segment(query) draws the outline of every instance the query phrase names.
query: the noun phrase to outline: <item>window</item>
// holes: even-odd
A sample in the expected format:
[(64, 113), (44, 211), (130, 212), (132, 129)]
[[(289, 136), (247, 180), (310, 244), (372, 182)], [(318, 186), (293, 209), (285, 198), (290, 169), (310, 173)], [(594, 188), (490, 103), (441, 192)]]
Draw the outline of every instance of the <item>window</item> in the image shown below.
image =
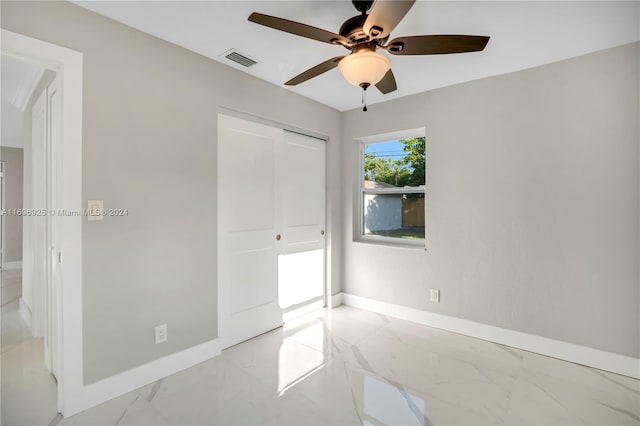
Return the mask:
[(360, 218), (358, 239), (363, 241), (395, 243), (424, 246), (425, 238), (425, 139), (423, 131), (410, 131), (384, 137), (368, 138), (361, 141), (360, 150), (360, 184), (359, 192)]

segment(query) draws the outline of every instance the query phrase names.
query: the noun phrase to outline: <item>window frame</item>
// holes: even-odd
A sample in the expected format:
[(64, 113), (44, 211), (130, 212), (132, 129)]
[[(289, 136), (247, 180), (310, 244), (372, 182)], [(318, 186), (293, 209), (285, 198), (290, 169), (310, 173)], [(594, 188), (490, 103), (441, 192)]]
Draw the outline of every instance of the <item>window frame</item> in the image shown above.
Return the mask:
[[(403, 187), (371, 189), (365, 189), (364, 185), (365, 179), (364, 173), (365, 157), (365, 145), (380, 143), (411, 138), (425, 137), (425, 128), (417, 128), (408, 130), (383, 134), (356, 139), (358, 149), (357, 152), (358, 157), (357, 161), (358, 173), (356, 174), (357, 180), (355, 184), (354, 203), (354, 209), (357, 213), (354, 218), (354, 242), (377, 244), (407, 248), (417, 248), (426, 249), (427, 245), (426, 230), (426, 173), (425, 176), (425, 184), (418, 187), (407, 188)], [(425, 198), (425, 239), (408, 239), (376, 235), (366, 235), (364, 229), (364, 199), (366, 194), (375, 195), (402, 194), (423, 194)], [(425, 171), (426, 169), (426, 142), (425, 144)]]

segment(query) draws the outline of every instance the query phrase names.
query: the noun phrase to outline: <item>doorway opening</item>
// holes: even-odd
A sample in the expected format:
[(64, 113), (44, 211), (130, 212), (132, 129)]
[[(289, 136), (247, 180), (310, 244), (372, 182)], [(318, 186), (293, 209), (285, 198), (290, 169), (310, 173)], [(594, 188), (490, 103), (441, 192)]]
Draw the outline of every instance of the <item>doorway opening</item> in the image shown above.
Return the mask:
[[(57, 421), (55, 416), (75, 414), (90, 404), (81, 397), (85, 388), (82, 381), (82, 215), (64, 213), (82, 211), (82, 53), (3, 29), (1, 29), (1, 65), (13, 61), (36, 70), (31, 84), (23, 84), (26, 89), (15, 92), (10, 101), (20, 105), (30, 114), (28, 126), (23, 123), (23, 142), (30, 144), (31, 152), (22, 151), (27, 171), (23, 170), (23, 195), (22, 206), (12, 211), (5, 210), (3, 217), (4, 234), (8, 235), (8, 223), (11, 215), (20, 216), (23, 221), (23, 227), (13, 225), (11, 229), (21, 228), (23, 232), (22, 260), (16, 263), (21, 270), (18, 300), (23, 299), (23, 315), (16, 318), (28, 323), (27, 332), (42, 336), (40, 343), (44, 353), (40, 359), (48, 376), (53, 382), (54, 417), (21, 422), (35, 424)], [(15, 413), (34, 415), (40, 411), (41, 403), (28, 398), (20, 399), (16, 405), (7, 402), (15, 388), (5, 386), (8, 356), (13, 353), (20, 355), (20, 351), (5, 350), (3, 340), (2, 357), (2, 420), (6, 423), (14, 423), (7, 418)], [(5, 163), (5, 187), (9, 184), (9, 166)], [(11, 266), (5, 257), (2, 265), (4, 273)], [(3, 143), (5, 139), (5, 122), (3, 117)], [(8, 74), (2, 70), (3, 83)], [(22, 119), (13, 117), (19, 124)]]
[[(3, 192), (1, 261), (2, 273), (2, 385), (10, 388), (12, 392), (3, 392), (3, 421), (10, 424), (50, 422), (58, 413), (57, 380), (60, 370), (58, 350), (60, 332), (58, 315), (59, 305), (59, 268), (54, 255), (59, 244), (57, 239), (56, 198), (58, 192), (56, 176), (53, 172), (56, 165), (56, 150), (60, 143), (60, 97), (57, 87), (56, 71), (2, 53), (0, 61), (1, 75), (2, 121), (3, 125), (0, 146)], [(37, 402), (38, 409), (12, 409)], [(20, 356), (10, 354), (15, 349)]]

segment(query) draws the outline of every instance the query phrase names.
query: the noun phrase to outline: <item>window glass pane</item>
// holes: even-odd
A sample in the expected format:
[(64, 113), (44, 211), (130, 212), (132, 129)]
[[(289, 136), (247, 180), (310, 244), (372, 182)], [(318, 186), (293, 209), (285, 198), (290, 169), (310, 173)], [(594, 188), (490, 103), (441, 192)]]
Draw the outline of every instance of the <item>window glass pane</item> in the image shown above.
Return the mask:
[(424, 193), (420, 194), (373, 194), (363, 193), (363, 235), (374, 235), (407, 239), (425, 239), (425, 202)]
[[(364, 145), (362, 180), (363, 195), (361, 200), (363, 213), (361, 235), (381, 236), (404, 239), (425, 239), (425, 197), (424, 193), (425, 181), (425, 137), (418, 137)], [(386, 190), (392, 190), (397, 193), (386, 193)], [(411, 193), (408, 191), (416, 192), (417, 188), (422, 193)]]
[(364, 172), (364, 189), (373, 189), (395, 187), (419, 187), (425, 184), (425, 137), (420, 137), (365, 145)]

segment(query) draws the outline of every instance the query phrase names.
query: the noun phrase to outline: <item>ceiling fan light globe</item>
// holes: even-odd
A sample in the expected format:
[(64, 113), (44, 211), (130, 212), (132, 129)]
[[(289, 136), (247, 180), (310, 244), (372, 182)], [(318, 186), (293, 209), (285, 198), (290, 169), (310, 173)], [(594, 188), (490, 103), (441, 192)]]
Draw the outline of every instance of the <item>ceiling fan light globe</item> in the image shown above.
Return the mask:
[(371, 51), (365, 51), (361, 52), (355, 52), (344, 58), (339, 62), (338, 67), (345, 79), (352, 85), (359, 87), (363, 84), (375, 85), (382, 79), (391, 67), (391, 62), (389, 58), (382, 54)]

